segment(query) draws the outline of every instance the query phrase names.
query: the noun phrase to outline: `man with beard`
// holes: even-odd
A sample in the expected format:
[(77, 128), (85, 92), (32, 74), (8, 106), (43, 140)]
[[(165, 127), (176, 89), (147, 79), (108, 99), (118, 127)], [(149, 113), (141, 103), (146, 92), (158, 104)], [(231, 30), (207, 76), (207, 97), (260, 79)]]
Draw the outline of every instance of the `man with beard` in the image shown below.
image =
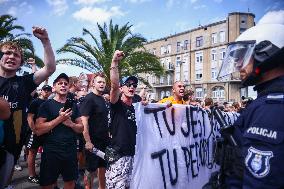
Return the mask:
[(43, 189), (51, 189), (56, 182), (60, 174), (62, 175), (64, 182), (64, 189), (74, 189), (75, 185), (75, 180), (77, 179), (78, 173), (76, 139), (76, 134), (83, 131), (83, 126), (80, 117), (79, 111), (75, 103), (71, 104), (67, 101), (67, 94), (69, 90), (69, 79), (66, 74), (62, 73), (53, 81), (53, 87), (56, 95), (53, 99), (49, 99), (40, 106), (38, 113), (38, 117), (36, 121), (35, 132), (38, 136), (43, 134), (47, 134), (43, 144), (43, 152), (41, 156), (40, 175), (40, 184)]
[(93, 188), (93, 182), (95, 175), (96, 170), (98, 170), (97, 174), (99, 181), (99, 189), (105, 189), (105, 169), (106, 165), (105, 161), (96, 155), (92, 153), (93, 148), (95, 147), (104, 152), (109, 141), (108, 132), (108, 109), (106, 105), (106, 102), (103, 96), (105, 89), (106, 83), (104, 74), (97, 73), (93, 78), (92, 85), (91, 83), (92, 88), (90, 94), (86, 95), (80, 107), (81, 117), (84, 127), (83, 135), (86, 142), (85, 146), (86, 150), (86, 159), (87, 169), (84, 180), (86, 188)]
[(158, 102), (159, 103), (163, 103), (180, 104), (186, 104), (183, 99), (184, 94), (185, 90), (185, 86), (183, 82), (179, 81), (176, 81), (173, 86), (172, 91), (173, 92), (173, 96), (168, 97), (163, 99)]

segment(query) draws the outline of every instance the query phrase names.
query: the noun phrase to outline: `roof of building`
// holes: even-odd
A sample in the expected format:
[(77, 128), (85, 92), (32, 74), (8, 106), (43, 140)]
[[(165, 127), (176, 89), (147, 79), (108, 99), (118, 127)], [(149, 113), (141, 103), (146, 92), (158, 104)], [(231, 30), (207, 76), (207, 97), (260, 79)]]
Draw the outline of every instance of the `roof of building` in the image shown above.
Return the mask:
[[(148, 44), (163, 40), (168, 40), (166, 39), (182, 35), (188, 33), (192, 33), (190, 32), (196, 31), (202, 29), (206, 29), (204, 28), (215, 26), (221, 24), (226, 23), (226, 20), (220, 20), (222, 21), (215, 22), (207, 25), (201, 26), (201, 25), (196, 28), (190, 29), (192, 30), (187, 30), (183, 32), (177, 33), (173, 35), (171, 35), (161, 38), (150, 41), (144, 44)], [(233, 12), (228, 14), (230, 15), (228, 16), (233, 15), (239, 14), (242, 15), (252, 15), (254, 17), (256, 16), (252, 13)]]

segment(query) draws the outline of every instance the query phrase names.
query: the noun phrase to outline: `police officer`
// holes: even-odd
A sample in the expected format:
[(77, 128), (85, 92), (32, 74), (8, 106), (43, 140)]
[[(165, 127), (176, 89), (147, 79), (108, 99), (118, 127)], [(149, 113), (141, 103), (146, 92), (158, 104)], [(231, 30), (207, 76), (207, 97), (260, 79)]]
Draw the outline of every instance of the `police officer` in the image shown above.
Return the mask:
[(243, 171), (241, 174), (242, 178), (239, 179), (234, 175), (229, 176), (226, 180), (226, 188), (261, 189), (276, 189), (284, 188), (284, 89), (284, 24), (267, 24), (259, 24), (247, 30), (238, 37), (236, 41), (228, 45), (227, 52), (218, 76), (219, 79), (228, 78), (239, 78), (244, 86), (251, 86), (255, 85), (254, 89), (258, 92), (257, 98), (249, 105), (236, 122), (235, 126), (234, 135), (241, 147), (241, 152)]

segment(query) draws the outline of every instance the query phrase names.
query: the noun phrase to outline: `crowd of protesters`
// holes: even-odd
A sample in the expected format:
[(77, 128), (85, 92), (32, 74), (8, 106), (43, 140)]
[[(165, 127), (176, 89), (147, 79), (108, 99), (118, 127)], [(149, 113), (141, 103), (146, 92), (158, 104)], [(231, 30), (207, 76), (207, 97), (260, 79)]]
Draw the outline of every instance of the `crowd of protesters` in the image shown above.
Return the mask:
[[(120, 62), (124, 57), (124, 53), (118, 50), (114, 53), (110, 69), (110, 91), (106, 90), (106, 78), (101, 72), (89, 75), (82, 74), (78, 77), (70, 77), (62, 72), (53, 82), (53, 86), (45, 85), (36, 93), (36, 88), (50, 76), (55, 70), (55, 58), (46, 29), (39, 27), (33, 27), (33, 34), (41, 41), (44, 48), (44, 67), (36, 71), (34, 59), (27, 59), (32, 66), (34, 73), (23, 76), (16, 76), (17, 70), (23, 65), (24, 61), (22, 50), (20, 46), (13, 42), (5, 42), (0, 45), (0, 49), (3, 54), (0, 65), (0, 145), (0, 188), (12, 188), (11, 181), (14, 169), (19, 170), (16, 166), (24, 144), (26, 148), (28, 168), (28, 182), (39, 184), (44, 189), (57, 188), (57, 178), (62, 175), (65, 189), (81, 188), (79, 177), (83, 174), (84, 188), (93, 188), (94, 177), (98, 177), (99, 189), (110, 188), (129, 188), (135, 150), (137, 125), (135, 119), (135, 112), (132, 104), (141, 101), (143, 105), (147, 105), (146, 87), (142, 88), (139, 95), (135, 94), (139, 79), (134, 76), (120, 78), (118, 68)], [(158, 103), (179, 104), (199, 106), (209, 111), (212, 106), (218, 106), (225, 111), (233, 111), (240, 112), (245, 104), (233, 103), (214, 104), (212, 98), (206, 98), (204, 102), (194, 97), (194, 91), (186, 90), (183, 82), (176, 81), (172, 89), (172, 96), (161, 99)], [(41, 155), (40, 174), (37, 175), (35, 169), (36, 165), (35, 159), (40, 147), (44, 150)], [(94, 148), (107, 153), (105, 159), (112, 161), (106, 161), (93, 153)]]

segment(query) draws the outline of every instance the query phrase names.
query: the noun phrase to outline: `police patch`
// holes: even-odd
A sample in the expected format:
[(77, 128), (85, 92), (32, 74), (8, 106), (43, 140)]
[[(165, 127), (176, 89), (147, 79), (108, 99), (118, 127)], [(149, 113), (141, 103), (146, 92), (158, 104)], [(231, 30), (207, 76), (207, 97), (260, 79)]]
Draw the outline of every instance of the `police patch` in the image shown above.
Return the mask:
[(273, 156), (273, 152), (271, 151), (261, 151), (256, 149), (252, 147), (251, 146), (248, 150), (248, 153), (246, 157), (245, 162), (247, 168), (251, 173), (254, 176), (258, 178), (262, 178), (266, 176), (270, 171), (270, 165), (269, 161)]

